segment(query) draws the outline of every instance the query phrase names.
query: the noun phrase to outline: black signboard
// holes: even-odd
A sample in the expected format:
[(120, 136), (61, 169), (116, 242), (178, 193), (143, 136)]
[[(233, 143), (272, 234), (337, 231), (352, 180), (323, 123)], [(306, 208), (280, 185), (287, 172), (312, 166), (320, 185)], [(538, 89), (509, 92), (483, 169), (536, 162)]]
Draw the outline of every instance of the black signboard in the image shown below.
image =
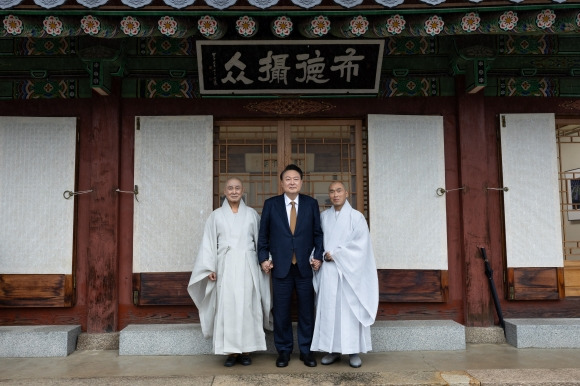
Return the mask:
[(318, 42), (304, 41), (225, 41), (197, 41), (197, 52), (201, 95), (258, 94), (366, 94), (378, 92), (384, 44), (383, 40), (345, 41), (324, 41)]

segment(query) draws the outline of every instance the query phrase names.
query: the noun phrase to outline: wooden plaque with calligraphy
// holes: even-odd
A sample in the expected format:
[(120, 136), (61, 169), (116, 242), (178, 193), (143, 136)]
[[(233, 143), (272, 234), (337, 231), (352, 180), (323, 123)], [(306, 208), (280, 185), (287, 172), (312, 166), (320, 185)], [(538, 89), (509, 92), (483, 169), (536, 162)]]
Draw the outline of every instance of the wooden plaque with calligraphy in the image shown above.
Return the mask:
[(264, 94), (374, 94), (378, 92), (384, 45), (382, 40), (347, 41), (341, 40), (331, 41), (197, 41), (197, 53), (200, 88), (201, 95)]

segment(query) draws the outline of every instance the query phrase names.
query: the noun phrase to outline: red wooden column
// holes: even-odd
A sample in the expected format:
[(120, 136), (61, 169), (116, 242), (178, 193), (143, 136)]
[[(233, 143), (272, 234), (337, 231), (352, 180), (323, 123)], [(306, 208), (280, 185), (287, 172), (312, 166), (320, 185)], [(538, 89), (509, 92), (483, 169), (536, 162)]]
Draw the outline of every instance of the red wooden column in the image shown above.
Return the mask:
[[(466, 191), (462, 196), (461, 214), (462, 232), (462, 254), (464, 259), (465, 279), (465, 322), (467, 327), (477, 326), (484, 327), (493, 325), (495, 310), (481, 256), (480, 247), (485, 247), (489, 254), (490, 237), (489, 228), (489, 214), (487, 196), (484, 186), (488, 183), (490, 173), (489, 164), (496, 165), (495, 160), (489, 163), (489, 157), (494, 157), (488, 150), (488, 142), (492, 139), (486, 130), (485, 119), (485, 107), (483, 91), (473, 94), (467, 94), (465, 87), (465, 79), (461, 77), (456, 77), (456, 85), (458, 126), (459, 168), (461, 184), (466, 186)], [(501, 284), (498, 274), (494, 282)]]
[(115, 191), (118, 187), (119, 163), (120, 113), (120, 94), (118, 82), (113, 82), (113, 92), (108, 96), (103, 96), (93, 93), (92, 102), (92, 117), (90, 150), (91, 154), (91, 184), (94, 191), (93, 196), (89, 209), (89, 232), (87, 274), (87, 333), (116, 332), (118, 315), (118, 255), (117, 251), (118, 227), (118, 195)]

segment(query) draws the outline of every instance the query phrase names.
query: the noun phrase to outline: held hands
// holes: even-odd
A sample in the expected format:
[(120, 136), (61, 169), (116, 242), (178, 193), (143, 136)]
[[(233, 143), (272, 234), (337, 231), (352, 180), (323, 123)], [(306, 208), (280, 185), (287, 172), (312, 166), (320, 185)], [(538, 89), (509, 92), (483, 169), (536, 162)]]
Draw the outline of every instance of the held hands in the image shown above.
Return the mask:
[(265, 260), (260, 264), (262, 269), (265, 273), (270, 273), (274, 266), (271, 260)]
[[(271, 260), (265, 260), (259, 265), (261, 265), (261, 269), (266, 273), (270, 273), (270, 272), (274, 267), (274, 266)], [(322, 263), (321, 261), (316, 259), (312, 259), (310, 263), (312, 267), (315, 271), (319, 270), (320, 267)]]
[(318, 271), (322, 263), (322, 261), (316, 259), (312, 259), (310, 263), (314, 271)]

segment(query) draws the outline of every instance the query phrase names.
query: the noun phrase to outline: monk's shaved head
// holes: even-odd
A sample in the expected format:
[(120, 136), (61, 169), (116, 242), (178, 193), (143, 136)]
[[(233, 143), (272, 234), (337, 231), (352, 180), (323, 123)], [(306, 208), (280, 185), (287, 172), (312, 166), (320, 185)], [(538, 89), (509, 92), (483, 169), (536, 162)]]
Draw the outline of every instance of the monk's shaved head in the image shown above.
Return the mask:
[(344, 190), (348, 190), (343, 182), (339, 181), (333, 181), (335, 182), (331, 182), (331, 184), (329, 186), (329, 190), (335, 188), (336, 185), (341, 185)]
[(242, 198), (244, 192), (243, 183), (239, 178), (235, 177), (231, 177), (226, 180), (224, 190), (224, 194), (229, 203), (233, 207), (238, 207), (239, 203)]
[(241, 179), (237, 177), (229, 177), (226, 181), (225, 185), (227, 186), (231, 181), (235, 181), (239, 182), (239, 184), (243, 186), (243, 183)]
[(340, 211), (346, 201), (348, 196), (348, 192), (344, 183), (340, 181), (333, 181), (329, 186), (329, 198), (332, 203), (335, 210)]

